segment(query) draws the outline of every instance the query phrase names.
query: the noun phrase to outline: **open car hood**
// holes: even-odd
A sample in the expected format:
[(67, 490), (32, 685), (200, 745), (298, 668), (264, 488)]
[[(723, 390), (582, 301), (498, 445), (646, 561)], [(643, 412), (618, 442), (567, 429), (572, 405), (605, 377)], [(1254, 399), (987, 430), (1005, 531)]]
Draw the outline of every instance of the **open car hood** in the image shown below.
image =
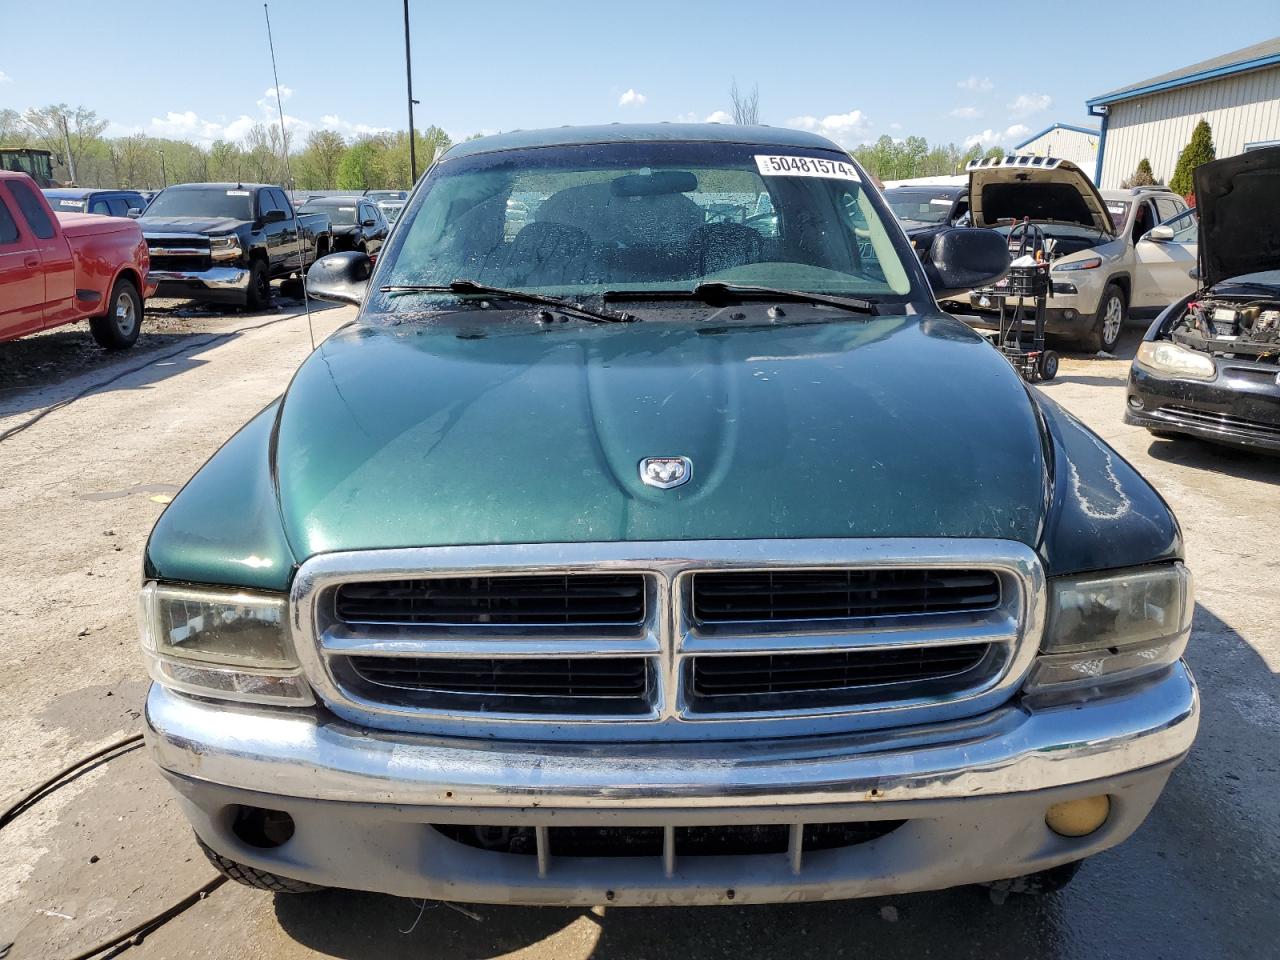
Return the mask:
[(1070, 161), (1036, 156), (1008, 156), (973, 161), (968, 166), (970, 204), (973, 226), (992, 227), (1025, 217), (1034, 222), (1078, 225), (1095, 229), (1110, 237), (1115, 235), (1115, 228), (1104, 201), (1094, 184), (1080, 168)]
[(1276, 216), (1280, 206), (1280, 147), (1270, 147), (1203, 164), (1194, 171), (1195, 192), (1199, 221), (1199, 253), (1202, 284), (1207, 288), (1241, 275), (1280, 269), (1280, 219)]

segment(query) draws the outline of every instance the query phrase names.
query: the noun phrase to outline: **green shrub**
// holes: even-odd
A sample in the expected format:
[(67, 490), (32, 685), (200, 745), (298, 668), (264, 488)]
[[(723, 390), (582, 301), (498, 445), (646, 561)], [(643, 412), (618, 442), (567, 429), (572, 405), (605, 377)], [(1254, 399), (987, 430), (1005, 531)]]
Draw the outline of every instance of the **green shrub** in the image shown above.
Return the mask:
[(1173, 190), (1180, 195), (1187, 197), (1194, 193), (1193, 173), (1197, 167), (1216, 158), (1210, 125), (1202, 118), (1195, 127), (1190, 141), (1180, 154), (1170, 185)]

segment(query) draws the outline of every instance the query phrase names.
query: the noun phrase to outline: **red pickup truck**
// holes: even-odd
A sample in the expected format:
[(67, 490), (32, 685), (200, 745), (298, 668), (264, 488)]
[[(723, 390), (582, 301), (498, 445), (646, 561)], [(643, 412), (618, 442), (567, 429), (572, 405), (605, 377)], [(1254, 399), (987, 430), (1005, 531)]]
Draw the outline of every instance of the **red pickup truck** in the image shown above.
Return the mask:
[(93, 338), (106, 349), (122, 349), (133, 345), (139, 334), (145, 298), (155, 292), (155, 285), (146, 281), (151, 260), (140, 227), (133, 220), (85, 214), (54, 214), (31, 178), (23, 173), (0, 171), (0, 342), (52, 327), (88, 318)]

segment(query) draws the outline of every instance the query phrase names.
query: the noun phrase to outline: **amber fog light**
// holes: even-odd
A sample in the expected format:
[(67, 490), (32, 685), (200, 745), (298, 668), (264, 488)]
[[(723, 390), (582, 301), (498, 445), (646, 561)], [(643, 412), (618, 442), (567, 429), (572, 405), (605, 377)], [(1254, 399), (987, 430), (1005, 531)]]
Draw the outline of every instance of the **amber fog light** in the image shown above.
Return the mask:
[(1065, 837), (1082, 837), (1093, 833), (1103, 825), (1109, 816), (1110, 802), (1108, 795), (1099, 795), (1091, 797), (1058, 803), (1049, 808), (1045, 818), (1047, 826), (1056, 833)]

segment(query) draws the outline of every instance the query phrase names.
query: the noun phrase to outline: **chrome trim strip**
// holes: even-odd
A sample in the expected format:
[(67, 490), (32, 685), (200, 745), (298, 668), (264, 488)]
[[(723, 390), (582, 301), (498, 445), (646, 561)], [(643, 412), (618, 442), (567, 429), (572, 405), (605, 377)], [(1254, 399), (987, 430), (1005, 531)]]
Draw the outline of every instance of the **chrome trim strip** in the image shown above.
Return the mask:
[(525, 819), (557, 810), (726, 810), (749, 807), (777, 811), (801, 804), (859, 804), (972, 798), (1046, 789), (1125, 774), (1180, 758), (1192, 746), (1201, 710), (1195, 682), (1181, 660), (1163, 672), (1091, 700), (1035, 709), (1008, 705), (978, 717), (943, 724), (821, 737), (603, 745), (554, 740), (533, 743), (381, 733), (337, 721), (322, 709), (270, 708), (199, 701), (153, 684), (146, 705), (146, 739), (154, 758), (165, 771), (195, 780), (286, 797), (363, 803), (419, 805), (447, 811), (481, 807), (515, 812)]
[[(290, 608), (298, 657), (310, 682), (333, 711), (346, 720), (380, 729), (474, 736), (486, 726), (492, 735), (530, 738), (571, 735), (581, 739), (695, 739), (708, 736), (797, 735), (948, 720), (992, 709), (1009, 698), (1023, 680), (1035, 656), (1045, 617), (1045, 578), (1036, 552), (1018, 542), (983, 539), (817, 539), (795, 540), (683, 541), (492, 545), (393, 549), (323, 554), (305, 561), (294, 579)], [(601, 573), (638, 572), (647, 574), (646, 622), (634, 652), (657, 660), (650, 708), (645, 714), (469, 713), (394, 705), (368, 699), (340, 684), (332, 658), (361, 645), (389, 641), (388, 654), (399, 656), (458, 655), (453, 646), (458, 630), (432, 638), (412, 628), (395, 628), (384, 634), (348, 630), (335, 621), (331, 589), (344, 582), (440, 576)], [(701, 712), (680, 690), (685, 659), (694, 653), (735, 649), (780, 652), (829, 649), (851, 634), (851, 620), (838, 625), (840, 633), (727, 632), (718, 624), (713, 632), (690, 622), (687, 577), (693, 571), (874, 567), (994, 569), (1002, 579), (1002, 606), (974, 615), (974, 636), (1003, 649), (998, 672), (960, 694), (787, 712)], [(897, 631), (910, 631), (916, 645), (974, 642), (952, 617), (882, 618), (863, 638), (868, 646), (913, 644)], [(591, 648), (606, 646), (575, 630), (558, 638), (543, 635), (513, 637), (511, 648), (527, 655), (577, 656), (579, 643)], [(488, 652), (500, 639), (478, 640)]]

